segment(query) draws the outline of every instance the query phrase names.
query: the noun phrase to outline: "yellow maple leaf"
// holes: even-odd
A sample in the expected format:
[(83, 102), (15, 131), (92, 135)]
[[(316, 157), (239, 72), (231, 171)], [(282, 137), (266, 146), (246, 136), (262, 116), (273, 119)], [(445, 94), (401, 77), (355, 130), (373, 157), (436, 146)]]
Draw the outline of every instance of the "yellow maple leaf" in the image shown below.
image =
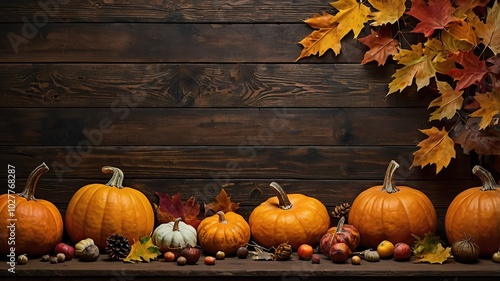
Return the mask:
[(490, 125), (493, 119), (496, 115), (500, 114), (500, 89), (494, 88), (492, 92), (488, 92), (483, 94), (481, 93), (476, 93), (475, 99), (480, 103), (480, 108), (472, 113), (471, 113), (470, 117), (481, 117), (481, 121), (479, 123), (479, 127), (481, 130), (484, 129)]
[(331, 48), (337, 56), (340, 52), (341, 46), (341, 39), (337, 30), (338, 23), (334, 22), (331, 14), (324, 12), (322, 15), (316, 14), (311, 18), (304, 21), (312, 27), (317, 29), (299, 42), (303, 47), (303, 49), (296, 61), (308, 56), (315, 55), (321, 56)]
[(150, 236), (146, 236), (135, 242), (132, 246), (129, 255), (122, 261), (127, 262), (135, 263), (144, 261), (149, 263), (152, 260), (156, 260), (161, 253), (158, 247), (152, 243)]
[(464, 98), (462, 97), (463, 91), (457, 91), (453, 89), (449, 83), (441, 81), (436, 81), (437, 86), (440, 96), (432, 101), (429, 105), (429, 108), (434, 107), (439, 107), (430, 115), (429, 121), (436, 120), (440, 120), (444, 118), (451, 119), (455, 115), (456, 111), (461, 109), (463, 104)]
[(432, 63), (433, 67), (437, 72), (446, 74), (446, 73), (455, 67), (455, 62), (449, 58), (449, 51), (446, 47), (443, 42), (434, 38), (430, 38), (424, 45), (425, 47), (423, 51), (424, 55), (428, 56), (429, 59)]
[(436, 247), (435, 251), (427, 253), (421, 256), (416, 260), (419, 262), (427, 262), (435, 264), (441, 264), (447, 260), (451, 255), (451, 249), (450, 247), (444, 248), (440, 242)]
[(470, 20), (475, 29), (477, 35), (482, 43), (490, 48), (496, 56), (500, 51), (500, 5), (498, 1), (495, 1), (493, 7), (487, 9), (487, 16), (486, 23), (483, 23), (478, 17), (474, 16)]
[(348, 33), (352, 30), (354, 34), (354, 38), (357, 38), (360, 32), (364, 28), (364, 24), (369, 20), (368, 16), (371, 12), (369, 7), (360, 2), (359, 4), (356, 0), (342, 0), (338, 1), (329, 3), (339, 11), (334, 17), (334, 21), (338, 23), (337, 32), (339, 32), (339, 36), (341, 39)]
[(374, 8), (379, 11), (370, 13), (369, 17), (375, 21), (370, 24), (377, 27), (378, 26), (390, 23), (391, 24), (396, 22), (404, 13), (406, 8), (405, 4), (406, 0), (367, 0)]
[(447, 27), (446, 31), (451, 35), (456, 38), (460, 41), (464, 41), (473, 45), (473, 46), (477, 46), (478, 42), (478, 38), (473, 28), (473, 26), (470, 22), (462, 20), (458, 20), (458, 21), (451, 22)]
[(438, 174), (443, 168), (448, 166), (452, 158), (456, 158), (456, 152), (454, 148), (454, 141), (449, 137), (448, 133), (444, 128), (440, 130), (435, 127), (431, 127), (433, 128), (420, 130), (420, 131), (429, 137), (418, 144), (420, 149), (413, 153), (414, 158), (410, 168), (418, 166), (424, 167), (428, 164), (436, 164), (436, 174)]
[(444, 30), (443, 30), (441, 34), (441, 39), (444, 46), (450, 52), (456, 54), (460, 52), (467, 52), (471, 50), (475, 46), (470, 43), (466, 41), (457, 39), (455, 36), (451, 35), (448, 31)]

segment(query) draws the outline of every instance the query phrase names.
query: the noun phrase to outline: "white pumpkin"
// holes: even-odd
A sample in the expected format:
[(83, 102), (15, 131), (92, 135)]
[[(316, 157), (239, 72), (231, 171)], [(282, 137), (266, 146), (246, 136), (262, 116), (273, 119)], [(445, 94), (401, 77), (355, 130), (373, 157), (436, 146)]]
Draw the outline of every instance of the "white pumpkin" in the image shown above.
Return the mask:
[(175, 221), (164, 223), (158, 226), (154, 231), (152, 235), (152, 243), (158, 246), (161, 252), (166, 252), (168, 251), (177, 252), (184, 248), (188, 246), (196, 247), (197, 239), (197, 233), (196, 229), (192, 226), (182, 222), (180, 218), (177, 218)]

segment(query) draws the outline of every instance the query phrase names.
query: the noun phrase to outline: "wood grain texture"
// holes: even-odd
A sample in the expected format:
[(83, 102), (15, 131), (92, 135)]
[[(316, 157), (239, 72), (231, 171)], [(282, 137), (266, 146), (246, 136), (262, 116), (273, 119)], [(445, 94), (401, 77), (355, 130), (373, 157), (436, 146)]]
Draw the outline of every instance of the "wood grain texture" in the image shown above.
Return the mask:
[[(224, 23), (210, 24), (206, 23), (186, 24), (124, 23), (51, 23), (42, 28), (35, 27), (29, 32), (23, 24), (0, 24), (0, 62), (128, 62), (215, 63), (292, 63), (297, 59), (302, 49), (298, 42), (312, 31), (306, 24), (235, 24)], [(360, 63), (367, 48), (362, 43), (347, 37), (343, 42), (343, 50), (340, 55), (334, 57), (332, 52), (321, 58), (309, 58), (299, 61), (304, 63), (315, 61), (319, 63), (335, 62), (340, 63)]]
[[(218, 109), (214, 108), (196, 109), (164, 109), (118, 108), (113, 107), (99, 109), (83, 108), (77, 109), (3, 109), (0, 113), (0, 145), (79, 145), (90, 142), (93, 146), (126, 145), (170, 145), (174, 146), (187, 145), (239, 145), (243, 146), (282, 145), (364, 145), (368, 146), (417, 145), (424, 136), (419, 130), (428, 127), (426, 120), (428, 113), (425, 109), (411, 109), (389, 108), (383, 109), (359, 108), (343, 108), (321, 109), (307, 108), (301, 109), (280, 107), (263, 109), (250, 108), (246, 109)], [(13, 128), (23, 128), (23, 130), (13, 130)]]
[(363, 65), (357, 64), (292, 64), (3, 64), (0, 70), (0, 107), (28, 108), (33, 107), (67, 107), (71, 108), (80, 107), (174, 107), (306, 107), (310, 108), (325, 107), (417, 107), (426, 108), (435, 95), (422, 91), (416, 93), (411, 90), (386, 96), (391, 75), (395, 70), (394, 64), (379, 68), (374, 64)]
[(275, 1), (271, 0), (229, 1), (216, 0), (212, 1), (192, 0), (176, 1), (140, 0), (130, 1), (90, 0), (86, 1), (72, 0), (45, 0), (40, 2), (47, 4), (40, 4), (39, 1), (19, 0), (15, 2), (5, 1), (0, 2), (0, 22), (22, 22), (23, 16), (32, 19), (35, 14), (47, 14), (49, 22), (174, 22), (178, 23), (201, 22), (252, 22), (298, 22), (324, 10), (333, 13), (333, 8), (329, 5), (328, 1), (320, 0), (296, 1), (292, 0)]

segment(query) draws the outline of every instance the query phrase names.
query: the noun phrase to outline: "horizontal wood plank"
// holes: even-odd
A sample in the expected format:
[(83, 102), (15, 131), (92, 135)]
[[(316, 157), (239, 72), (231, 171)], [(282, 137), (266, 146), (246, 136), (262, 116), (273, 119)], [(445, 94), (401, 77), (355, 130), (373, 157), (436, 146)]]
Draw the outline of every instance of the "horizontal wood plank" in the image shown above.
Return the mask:
[[(18, 0), (14, 2), (8, 1), (0, 1), (0, 22), (21, 22), (25, 16), (30, 22), (36, 22), (35, 15), (46, 15), (48, 23), (57, 22), (175, 22), (179, 23), (200, 22), (292, 22), (301, 21), (324, 10), (333, 13), (334, 9), (327, 1), (321, 0), (296, 1), (292, 0), (275, 1), (271, 0), (251, 1), (224, 1), (220, 0), (210, 1), (191, 0), (185, 1), (168, 1), (146, 0), (124, 1), (111, 1), (91, 0), (87, 1), (67, 0), (46, 0), (40, 1)], [(37, 19), (42, 23), (45, 19)]]
[(281, 107), (264, 109), (162, 109), (116, 108), (115, 107), (98, 109), (3, 109), (0, 114), (0, 145), (88, 145), (97, 146), (120, 145), (170, 145), (174, 146), (187, 145), (250, 145), (254, 146), (269, 145), (363, 145), (371, 146), (398, 145), (417, 145), (424, 136), (419, 130), (429, 126), (426, 121), (428, 114), (427, 109), (408, 109), (392, 108), (384, 109), (356, 108), (308, 109), (285, 108)]
[(426, 107), (435, 96), (427, 92), (410, 90), (386, 96), (392, 73), (396, 70), (394, 65), (378, 67), (374, 64), (338, 64), (334, 65), (289, 63), (291, 64), (3, 64), (0, 70), (0, 107), (52, 107), (131, 107), (130, 102), (135, 107), (280, 107)]
[[(39, 29), (35, 27), (32, 31), (27, 31), (23, 24), (0, 24), (0, 61), (5, 62), (139, 62), (206, 63), (290, 63), (297, 59), (302, 49), (298, 42), (312, 31), (306, 24), (205, 24), (201, 23), (191, 24), (110, 23), (53, 23)], [(346, 37), (341, 54), (333, 57), (333, 51), (321, 58), (304, 59), (299, 62), (344, 63), (359, 63), (363, 58), (366, 46), (356, 40)]]
[(10, 164), (17, 167), (18, 176), (25, 178), (36, 165), (45, 162), (52, 168), (45, 177), (63, 180), (67, 178), (107, 178), (100, 171), (101, 166), (108, 165), (119, 167), (131, 178), (188, 178), (211, 179), (223, 178), (238, 179), (250, 178), (303, 179), (330, 180), (339, 179), (348, 180), (379, 179), (384, 175), (389, 162), (394, 159), (401, 164), (400, 173), (406, 180), (467, 179), (474, 178), (471, 172), (470, 157), (459, 153), (447, 168), (436, 176), (434, 165), (420, 169), (419, 167), (409, 170), (415, 146), (393, 146), (377, 147), (355, 146), (196, 146), (94, 146), (82, 144), (78, 146), (0, 146), (0, 164), (4, 166)]

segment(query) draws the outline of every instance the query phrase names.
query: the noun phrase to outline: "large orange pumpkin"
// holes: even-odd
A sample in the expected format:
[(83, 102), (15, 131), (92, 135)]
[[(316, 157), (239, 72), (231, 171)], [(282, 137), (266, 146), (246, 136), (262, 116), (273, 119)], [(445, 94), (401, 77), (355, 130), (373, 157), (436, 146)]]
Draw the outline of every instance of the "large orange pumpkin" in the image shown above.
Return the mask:
[(151, 204), (146, 196), (138, 190), (122, 186), (124, 176), (122, 171), (114, 167), (106, 166), (101, 169), (105, 173), (113, 173), (112, 177), (107, 184), (96, 183), (87, 185), (79, 189), (73, 196), (69, 203), (65, 217), (66, 231), (72, 242), (76, 243), (81, 240), (88, 238), (92, 238), (100, 250), (104, 250), (106, 246), (106, 238), (113, 234), (120, 234), (124, 236), (129, 240), (131, 244), (143, 237), (152, 233), (154, 225), (154, 213)]
[(455, 197), (449, 206), (445, 216), (445, 229), (447, 238), (450, 244), (465, 237), (463, 236), (472, 237), (472, 242), (479, 246), (479, 252), (481, 256), (490, 257), (500, 249), (500, 186), (496, 184), (494, 178), (487, 170), (480, 166), (475, 166), (472, 172), (481, 179), (483, 184), (481, 187), (474, 187), (463, 191)]
[(220, 211), (212, 216), (204, 218), (200, 223), (197, 229), (198, 235), (198, 240), (203, 250), (210, 254), (216, 254), (217, 251), (222, 251), (227, 255), (235, 255), (239, 247), (246, 246), (250, 239), (250, 229), (248, 224), (242, 216), (234, 212), (229, 212), (225, 213)]
[(55, 205), (48, 201), (41, 199), (35, 199), (34, 194), (37, 183), (41, 175), (49, 170), (48, 166), (44, 162), (32, 171), (28, 178), (23, 192), (18, 194), (4, 194), (0, 196), (0, 252), (2, 256), (11, 255), (10, 250), (15, 247), (15, 255), (26, 254), (32, 256), (38, 256), (50, 253), (54, 248), (61, 241), (63, 233), (63, 220), (59, 211)]
[(250, 214), (249, 221), (253, 240), (258, 244), (267, 248), (276, 247), (281, 243), (288, 242), (291, 246), (295, 252), (301, 244), (309, 244), (313, 246), (318, 245), (321, 238), (327, 231), (330, 226), (330, 216), (325, 206), (318, 199), (301, 194), (286, 194), (282, 187), (275, 182), (271, 182), (270, 187), (277, 195), (270, 198), (255, 208)]
[(396, 186), (394, 182), (394, 173), (399, 166), (395, 161), (391, 161), (387, 169), (384, 180), (383, 185), (377, 185), (369, 188), (358, 195), (355, 199), (351, 207), (349, 214), (349, 223), (358, 229), (360, 236), (360, 246), (371, 248), (376, 248), (378, 244), (384, 240), (388, 240), (394, 243), (403, 242), (412, 245), (415, 240), (414, 235), (422, 237), (428, 232), (435, 233), (437, 225), (437, 218), (434, 206), (430, 200), (425, 194), (418, 190), (407, 186)]

